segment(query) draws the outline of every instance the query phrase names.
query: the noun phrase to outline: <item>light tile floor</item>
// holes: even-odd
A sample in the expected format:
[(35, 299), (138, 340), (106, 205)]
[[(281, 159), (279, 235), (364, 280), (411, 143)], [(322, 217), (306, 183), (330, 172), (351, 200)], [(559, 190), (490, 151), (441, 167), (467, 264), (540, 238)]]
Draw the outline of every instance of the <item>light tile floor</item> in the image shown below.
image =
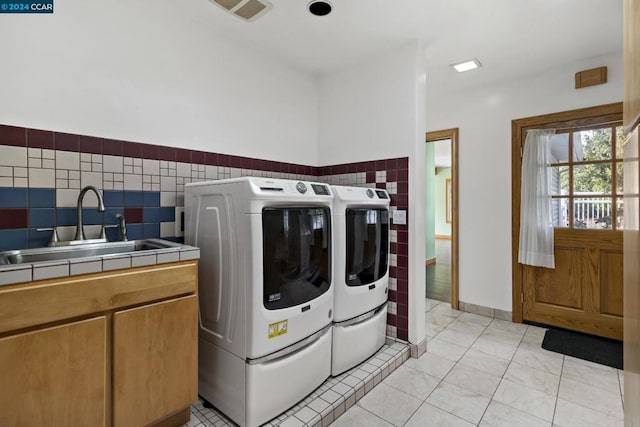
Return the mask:
[(546, 329), (476, 315), (451, 309), (449, 304), (427, 299), (426, 329), (428, 338), (427, 353), (418, 359), (410, 359), (367, 394), (335, 421), (331, 426), (510, 426), (623, 426), (622, 371), (544, 350), (540, 347)]

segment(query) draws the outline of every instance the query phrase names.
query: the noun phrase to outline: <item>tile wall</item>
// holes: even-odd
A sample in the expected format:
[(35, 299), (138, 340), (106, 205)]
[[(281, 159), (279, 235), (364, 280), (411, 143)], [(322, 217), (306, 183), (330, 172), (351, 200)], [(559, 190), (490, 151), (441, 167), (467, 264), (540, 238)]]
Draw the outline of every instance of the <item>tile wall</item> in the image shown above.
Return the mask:
[[(102, 191), (106, 210), (102, 213), (97, 211), (97, 199), (90, 191), (85, 197), (82, 213), (87, 237), (97, 237), (103, 224), (117, 225), (116, 213), (126, 217), (129, 239), (158, 238), (181, 241), (175, 226), (175, 210), (184, 205), (184, 184), (191, 182), (248, 176), (311, 180), (335, 184), (386, 188), (391, 196), (392, 209), (408, 210), (408, 158), (391, 159), (317, 167), (154, 145), (17, 127), (0, 125), (0, 250), (45, 247), (52, 233), (37, 229), (57, 227), (62, 240), (72, 240), (77, 220), (76, 205), (80, 189), (90, 184)], [(389, 307), (387, 335), (404, 340), (408, 340), (408, 241), (407, 226), (391, 224), (391, 247)], [(106, 228), (110, 240), (119, 240), (116, 228)]]

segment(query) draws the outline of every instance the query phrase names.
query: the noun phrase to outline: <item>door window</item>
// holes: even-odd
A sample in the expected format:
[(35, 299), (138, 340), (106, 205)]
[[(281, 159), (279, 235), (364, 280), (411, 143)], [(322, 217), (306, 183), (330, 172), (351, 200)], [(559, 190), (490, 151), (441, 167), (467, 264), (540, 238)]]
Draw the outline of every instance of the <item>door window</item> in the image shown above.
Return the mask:
[(266, 309), (273, 310), (294, 306), (313, 300), (330, 289), (331, 255), (331, 236), (330, 209), (326, 208), (265, 208), (262, 213), (263, 233), (263, 281), (264, 285), (263, 302)]
[(346, 209), (346, 282), (348, 286), (354, 286), (367, 285), (380, 279), (386, 274), (388, 266), (388, 248), (389, 222), (387, 209)]
[(571, 129), (556, 134), (551, 141), (552, 162), (550, 168), (550, 179), (552, 190), (552, 215), (555, 228), (622, 230), (624, 225), (624, 212), (622, 192), (623, 178), (622, 150), (623, 134), (621, 123), (611, 125)]

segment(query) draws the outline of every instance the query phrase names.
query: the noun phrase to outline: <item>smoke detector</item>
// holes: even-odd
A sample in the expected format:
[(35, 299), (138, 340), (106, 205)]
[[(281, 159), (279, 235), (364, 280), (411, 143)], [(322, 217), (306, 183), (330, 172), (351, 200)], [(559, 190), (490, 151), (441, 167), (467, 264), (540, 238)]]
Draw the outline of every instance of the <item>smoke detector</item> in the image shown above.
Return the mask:
[(228, 12), (248, 22), (252, 21), (260, 17), (272, 9), (273, 6), (271, 2), (267, 0), (211, 0), (212, 2)]

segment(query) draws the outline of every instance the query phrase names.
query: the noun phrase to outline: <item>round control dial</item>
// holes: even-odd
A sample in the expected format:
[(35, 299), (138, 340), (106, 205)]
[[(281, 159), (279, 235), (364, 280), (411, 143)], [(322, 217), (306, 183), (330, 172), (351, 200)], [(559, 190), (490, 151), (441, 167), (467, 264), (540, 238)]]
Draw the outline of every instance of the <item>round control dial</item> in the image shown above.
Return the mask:
[(366, 193), (369, 198), (373, 198), (374, 197), (374, 193), (373, 190), (369, 189), (367, 189)]
[(296, 184), (296, 188), (298, 192), (302, 194), (306, 193), (307, 189), (307, 187), (303, 182), (299, 182)]

